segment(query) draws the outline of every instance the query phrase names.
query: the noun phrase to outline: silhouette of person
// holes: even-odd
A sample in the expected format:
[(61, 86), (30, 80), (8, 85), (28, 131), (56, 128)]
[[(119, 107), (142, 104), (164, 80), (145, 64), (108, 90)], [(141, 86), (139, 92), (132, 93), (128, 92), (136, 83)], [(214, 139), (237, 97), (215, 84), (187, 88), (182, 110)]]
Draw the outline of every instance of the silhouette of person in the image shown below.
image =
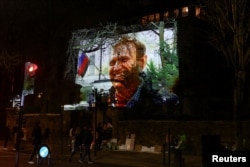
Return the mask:
[(44, 131), (42, 138), (42, 144), (43, 144), (47, 145), (50, 149), (51, 150), (52, 149), (52, 145), (50, 144), (52, 144), (51, 139), (51, 132), (50, 128), (46, 128)]
[(79, 161), (82, 165), (83, 163), (83, 162), (86, 156), (88, 157), (88, 164), (93, 164), (93, 162), (91, 156), (91, 145), (93, 141), (93, 135), (91, 129), (92, 128), (88, 128), (86, 132), (86, 134), (85, 138), (83, 142), (84, 148), (84, 152), (80, 160)]
[(72, 151), (68, 161), (71, 162), (72, 159), (76, 152), (80, 152), (80, 156), (81, 158), (82, 146), (82, 130), (80, 126), (76, 127), (76, 129), (74, 135), (73, 133), (74, 138), (74, 142), (72, 147)]
[(30, 164), (34, 164), (33, 160), (34, 156), (37, 152), (41, 144), (42, 140), (42, 131), (40, 126), (40, 122), (38, 122), (40, 121), (36, 122), (35, 126), (32, 131), (32, 139), (33, 149), (32, 153), (28, 162)]
[(18, 128), (18, 124), (16, 123), (14, 127), (12, 129), (13, 142), (14, 146), (13, 145), (13, 150), (14, 152), (17, 148), (17, 138)]
[(9, 124), (10, 123), (7, 123), (4, 129), (4, 145), (3, 150), (8, 150), (8, 149), (7, 145), (11, 134), (11, 130)]
[(97, 128), (96, 127), (97, 139), (97, 150), (101, 150), (101, 146), (103, 138), (103, 127), (101, 122), (99, 122)]

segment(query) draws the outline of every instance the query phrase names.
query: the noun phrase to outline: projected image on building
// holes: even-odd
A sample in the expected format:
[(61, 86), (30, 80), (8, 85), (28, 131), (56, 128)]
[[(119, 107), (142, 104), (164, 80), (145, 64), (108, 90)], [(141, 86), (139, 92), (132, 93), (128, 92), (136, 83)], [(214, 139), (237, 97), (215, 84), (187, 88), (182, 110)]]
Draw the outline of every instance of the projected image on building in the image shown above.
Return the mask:
[(178, 98), (173, 89), (179, 76), (178, 65), (178, 58), (176, 50), (176, 43), (175, 28), (164, 28), (163, 33), (156, 29), (152, 30), (145, 30), (123, 34), (113, 37), (91, 39), (81, 39), (79, 42), (77, 71), (75, 82), (83, 87), (81, 90), (84, 95), (82, 100), (89, 101), (89, 94), (93, 93), (94, 88), (97, 93), (101, 93), (105, 95), (110, 106), (117, 107), (123, 107), (130, 111), (151, 112), (147, 110), (162, 110), (161, 104), (166, 103), (178, 104)]

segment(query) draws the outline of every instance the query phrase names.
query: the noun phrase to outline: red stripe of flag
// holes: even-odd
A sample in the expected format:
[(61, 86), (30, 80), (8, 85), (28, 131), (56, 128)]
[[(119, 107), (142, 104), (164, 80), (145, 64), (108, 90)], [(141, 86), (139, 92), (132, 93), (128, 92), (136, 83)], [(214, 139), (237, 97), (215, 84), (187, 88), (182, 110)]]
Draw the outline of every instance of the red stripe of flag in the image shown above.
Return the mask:
[(84, 53), (83, 53), (79, 56), (78, 61), (78, 65), (77, 74), (83, 77), (85, 74), (87, 70), (89, 62), (89, 60), (88, 56)]

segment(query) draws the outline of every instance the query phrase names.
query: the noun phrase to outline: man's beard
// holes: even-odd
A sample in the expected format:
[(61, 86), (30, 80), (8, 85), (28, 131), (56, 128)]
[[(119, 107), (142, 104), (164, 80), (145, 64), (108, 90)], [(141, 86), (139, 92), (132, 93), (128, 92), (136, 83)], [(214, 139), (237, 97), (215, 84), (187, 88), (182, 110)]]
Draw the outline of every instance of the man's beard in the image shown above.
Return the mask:
[(124, 85), (125, 88), (128, 88), (132, 85), (130, 84), (136, 83), (139, 79), (139, 75), (140, 71), (138, 66), (133, 66), (131, 70), (132, 71), (128, 71), (124, 72), (124, 79), (122, 80), (111, 79), (112, 82), (118, 82), (123, 85)]

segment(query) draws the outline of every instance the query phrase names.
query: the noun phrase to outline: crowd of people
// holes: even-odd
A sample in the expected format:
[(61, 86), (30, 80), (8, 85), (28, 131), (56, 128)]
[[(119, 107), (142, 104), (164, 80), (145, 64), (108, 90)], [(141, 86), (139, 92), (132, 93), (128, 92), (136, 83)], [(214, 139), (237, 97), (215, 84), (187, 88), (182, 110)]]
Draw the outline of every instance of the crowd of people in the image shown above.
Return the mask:
[[(28, 131), (24, 124), (20, 130), (19, 135), (18, 135), (18, 133), (19, 128), (17, 122), (12, 129), (9, 123), (7, 123), (5, 127), (4, 133), (5, 139), (4, 137), (3, 150), (7, 151), (9, 149), (8, 147), (8, 143), (9, 143), (11, 139), (13, 144), (12, 148), (14, 152), (19, 149), (23, 150), (24, 148), (25, 150), (26, 143), (28, 139)], [(42, 132), (42, 130), (40, 126), (40, 122), (38, 120), (35, 124), (35, 125), (31, 132), (32, 142), (33, 148), (32, 152), (28, 161), (29, 164), (34, 164), (34, 160), (33, 162), (34, 157), (38, 152), (39, 149), (42, 144), (45, 145), (47, 145), (51, 150), (52, 145), (51, 144), (51, 133), (50, 128), (45, 128), (44, 132)], [(18, 144), (18, 139), (19, 140), (19, 146)], [(18, 137), (19, 136), (19, 139), (18, 138)]]
[(103, 123), (99, 122), (97, 127), (96, 129), (97, 139), (97, 143), (96, 141), (97, 145), (97, 150), (100, 150), (105, 148), (107, 143), (111, 140), (112, 136), (112, 125), (110, 123), (106, 123), (102, 124)]
[[(9, 140), (12, 140), (13, 142), (13, 151), (16, 151), (17, 147), (17, 140), (18, 134), (17, 136), (18, 130), (18, 124), (15, 124), (11, 130), (11, 127), (9, 123), (7, 123), (4, 129), (4, 137), (5, 135), (4, 139), (3, 150), (5, 150), (5, 151), (9, 149), (8, 146)], [(21, 129), (19, 137), (20, 139), (20, 149), (24, 149), (26, 141), (27, 141), (27, 133), (28, 133), (26, 128), (24, 124), (23, 127)]]
[[(94, 131), (91, 127), (83, 126), (78, 126), (72, 127), (69, 131), (71, 153), (69, 157), (68, 161), (71, 162), (73, 157), (76, 153), (79, 153), (79, 163), (83, 164), (85, 159), (87, 158), (87, 164), (93, 164), (91, 156), (91, 151), (95, 146), (97, 150), (102, 150), (111, 139), (112, 137), (112, 126), (109, 122), (103, 124), (100, 122)], [(33, 148), (30, 156), (28, 160), (28, 164), (34, 164), (34, 157), (38, 154), (39, 148), (43, 145), (47, 145), (50, 149), (52, 148), (51, 133), (50, 128), (44, 128), (44, 132), (40, 126), (40, 121), (36, 121), (34, 128), (30, 131), (32, 142)], [(13, 141), (13, 150), (18, 149), (17, 143), (18, 123), (12, 129), (7, 123), (5, 130), (5, 139), (3, 145), (4, 145), (3, 150), (8, 150), (8, 141), (12, 139)], [(20, 149), (25, 146), (25, 142), (27, 141), (28, 130), (23, 126), (20, 133), (20, 143), (19, 147)], [(96, 141), (94, 140), (96, 136)], [(95, 142), (97, 144), (94, 146)]]
[(79, 163), (83, 164), (84, 161), (87, 156), (88, 160), (88, 164), (93, 164), (93, 162), (91, 156), (91, 150), (94, 138), (94, 136), (91, 128), (86, 126), (80, 127), (82, 126), (77, 126), (75, 127), (70, 129), (69, 135), (71, 140), (71, 153), (68, 161), (71, 162), (72, 159), (75, 154), (79, 152)]
[[(79, 153), (79, 163), (83, 164), (86, 157), (88, 159), (87, 163), (89, 164), (93, 164), (93, 162), (91, 156), (91, 151), (94, 147), (98, 150), (102, 149), (106, 146), (107, 142), (111, 140), (112, 136), (112, 126), (110, 123), (106, 123), (102, 124), (100, 121), (97, 126), (95, 131), (93, 130), (89, 127), (85, 126), (81, 127), (81, 126), (72, 127), (69, 131), (69, 144), (71, 152), (70, 156), (68, 160), (70, 163), (72, 160), (73, 156), (77, 153)], [(94, 137), (96, 137), (96, 142), (94, 138)], [(95, 142), (97, 144), (94, 146)]]

